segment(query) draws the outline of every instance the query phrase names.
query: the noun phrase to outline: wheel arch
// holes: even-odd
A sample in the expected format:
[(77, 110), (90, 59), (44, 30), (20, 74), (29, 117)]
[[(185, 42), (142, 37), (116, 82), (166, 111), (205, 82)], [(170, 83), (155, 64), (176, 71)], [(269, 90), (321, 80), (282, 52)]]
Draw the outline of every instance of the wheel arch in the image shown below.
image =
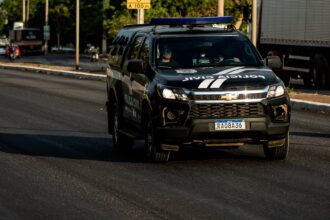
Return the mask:
[(148, 99), (144, 99), (142, 102), (142, 107), (141, 124), (142, 128), (145, 128), (147, 121), (148, 117), (150, 117), (149, 112), (152, 111), (152, 107), (150, 101)]
[(109, 134), (113, 134), (113, 133), (112, 129), (110, 125), (113, 123), (111, 115), (112, 116), (114, 113), (114, 103), (118, 103), (118, 99), (116, 91), (114, 88), (109, 88), (108, 92), (108, 99), (106, 105), (107, 110), (108, 132)]

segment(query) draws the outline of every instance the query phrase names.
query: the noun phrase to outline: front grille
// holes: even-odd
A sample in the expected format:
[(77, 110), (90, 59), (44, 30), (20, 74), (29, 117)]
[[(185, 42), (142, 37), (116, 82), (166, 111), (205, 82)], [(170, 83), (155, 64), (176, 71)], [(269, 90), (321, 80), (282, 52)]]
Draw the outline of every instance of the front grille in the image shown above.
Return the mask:
[[(261, 99), (266, 98), (267, 94), (268, 93), (254, 93), (252, 94), (239, 94), (236, 99), (237, 100), (254, 99)], [(195, 95), (191, 97), (194, 100), (222, 100), (222, 96), (224, 95), (213, 94), (215, 95), (205, 94), (207, 95)]]
[(227, 104), (223, 103), (220, 103), (216, 104), (195, 104), (192, 106), (189, 114), (190, 118), (197, 119), (201, 119), (206, 118), (210, 119), (225, 118), (229, 118), (252, 117), (257, 117), (264, 116), (265, 112), (263, 105), (260, 103), (229, 103)]

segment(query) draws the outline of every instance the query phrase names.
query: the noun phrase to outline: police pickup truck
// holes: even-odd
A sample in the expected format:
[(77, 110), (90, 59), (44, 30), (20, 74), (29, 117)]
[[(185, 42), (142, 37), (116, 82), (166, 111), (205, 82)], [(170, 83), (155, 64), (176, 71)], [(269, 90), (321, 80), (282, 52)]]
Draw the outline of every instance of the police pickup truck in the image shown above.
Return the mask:
[(136, 139), (144, 139), (147, 158), (151, 161), (158, 162), (168, 161), (171, 152), (176, 151), (187, 145), (207, 148), (238, 147), (246, 143), (262, 144), (266, 158), (274, 160), (282, 160), (286, 158), (289, 148), (290, 100), (282, 81), (267, 67), (256, 49), (245, 35), (238, 31), (231, 25), (232, 17), (177, 18), (156, 18), (146, 25), (132, 25), (123, 27), (114, 40), (110, 53), (109, 63), (110, 67), (107, 71), (107, 96), (108, 128), (113, 140), (113, 147), (121, 149), (131, 149)]

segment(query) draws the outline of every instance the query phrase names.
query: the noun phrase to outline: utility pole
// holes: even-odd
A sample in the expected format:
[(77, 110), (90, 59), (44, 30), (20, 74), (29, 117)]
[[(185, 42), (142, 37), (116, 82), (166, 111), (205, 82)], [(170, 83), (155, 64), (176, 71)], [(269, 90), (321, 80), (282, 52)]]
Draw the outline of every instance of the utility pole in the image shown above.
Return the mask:
[(79, 70), (79, 43), (80, 27), (79, 29), (80, 23), (80, 3), (79, 1), (81, 0), (76, 0), (76, 67), (75, 65), (76, 70)]
[(138, 9), (138, 24), (144, 24), (144, 9)]
[(224, 16), (224, 0), (218, 0), (218, 14), (217, 12), (218, 16)]
[(106, 0), (103, 0), (103, 11), (102, 18), (103, 16), (102, 23), (103, 30), (102, 39), (102, 52), (104, 56), (107, 52), (107, 42), (106, 31), (104, 25), (104, 21), (106, 17), (105, 15), (106, 7)]
[(29, 11), (30, 5), (30, 0), (26, 0), (26, 22), (28, 25), (29, 19), (29, 13), (30, 9)]
[(26, 19), (25, 14), (26, 16), (26, 0), (21, 1), (23, 2), (22, 9), (22, 20), (24, 27), (25, 25)]
[(253, 0), (252, 7), (252, 42), (256, 47), (257, 45), (257, 0)]
[[(45, 4), (45, 26), (48, 26), (48, 22), (49, 8), (49, 0), (44, 0), (46, 1)], [(45, 44), (44, 47), (45, 51), (45, 55), (49, 54), (48, 53), (48, 40), (45, 40)]]

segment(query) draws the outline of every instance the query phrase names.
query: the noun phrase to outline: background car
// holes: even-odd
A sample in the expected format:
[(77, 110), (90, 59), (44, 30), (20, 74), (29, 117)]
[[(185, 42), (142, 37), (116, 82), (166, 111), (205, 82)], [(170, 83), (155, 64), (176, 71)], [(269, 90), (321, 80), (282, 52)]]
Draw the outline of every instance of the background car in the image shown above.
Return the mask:
[(7, 45), (9, 45), (9, 42), (7, 38), (0, 38), (0, 55), (5, 55), (5, 50)]
[(54, 53), (75, 53), (75, 49), (70, 47), (65, 47), (61, 46), (57, 47), (59, 46), (53, 46), (55, 47), (51, 47), (51, 52)]

